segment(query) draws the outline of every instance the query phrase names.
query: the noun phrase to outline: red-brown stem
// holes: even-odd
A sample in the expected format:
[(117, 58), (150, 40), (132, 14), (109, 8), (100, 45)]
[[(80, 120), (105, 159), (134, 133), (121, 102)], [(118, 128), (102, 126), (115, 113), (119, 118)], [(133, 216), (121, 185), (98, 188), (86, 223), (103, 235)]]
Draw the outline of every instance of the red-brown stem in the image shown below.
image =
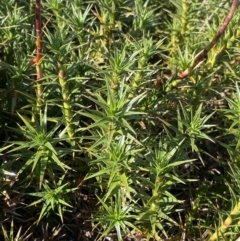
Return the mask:
[(42, 52), (41, 39), (41, 33), (42, 35), (41, 30), (42, 32), (41, 27), (41, 0), (36, 0), (35, 16), (36, 36), (36, 51), (37, 49), (36, 58), (36, 63), (38, 63), (40, 61)]
[[(42, 35), (41, 16), (41, 0), (36, 0), (35, 11), (35, 18), (36, 36), (36, 59), (35, 57), (36, 65), (36, 70), (37, 92), (36, 90), (37, 99), (40, 100), (42, 95), (42, 87), (40, 82), (39, 81), (42, 77), (42, 70), (41, 66), (42, 52), (42, 40), (41, 42)], [(41, 103), (38, 103), (38, 107), (40, 104)]]
[(219, 29), (217, 33), (212, 40), (200, 53), (195, 59), (192, 65), (187, 69), (178, 75), (182, 79), (188, 76), (191, 71), (205, 58), (207, 54), (216, 43), (223, 34), (231, 20), (238, 6), (239, 2), (239, 0), (233, 0), (231, 7), (228, 14), (223, 23)]

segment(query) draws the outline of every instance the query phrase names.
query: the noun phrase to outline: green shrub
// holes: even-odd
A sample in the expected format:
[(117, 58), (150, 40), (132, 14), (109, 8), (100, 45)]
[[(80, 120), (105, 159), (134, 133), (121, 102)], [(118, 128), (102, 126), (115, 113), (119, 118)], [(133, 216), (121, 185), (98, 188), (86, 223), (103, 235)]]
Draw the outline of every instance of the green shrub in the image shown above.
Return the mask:
[[(39, 15), (35, 15), (35, 1), (2, 0), (0, 7), (0, 154), (1, 165), (0, 172), (1, 207), (0, 218), (2, 229), (0, 233), (2, 240), (34, 240), (39, 237), (44, 240), (75, 240), (92, 239), (101, 240), (112, 232), (116, 233), (117, 240), (123, 240), (128, 236), (142, 237), (155, 240), (235, 240), (239, 232), (239, 176), (240, 171), (239, 152), (240, 101), (239, 82), (239, 15), (237, 11), (219, 40), (207, 45), (215, 36), (230, 8), (234, 11), (231, 1), (214, 0), (210, 1), (184, 0), (175, 1), (109, 0), (90, 1), (78, 0), (43, 0), (41, 7), (41, 27), (34, 25), (40, 23)], [(205, 46), (209, 46), (202, 59), (198, 57)], [(40, 34), (36, 39), (36, 29)]]

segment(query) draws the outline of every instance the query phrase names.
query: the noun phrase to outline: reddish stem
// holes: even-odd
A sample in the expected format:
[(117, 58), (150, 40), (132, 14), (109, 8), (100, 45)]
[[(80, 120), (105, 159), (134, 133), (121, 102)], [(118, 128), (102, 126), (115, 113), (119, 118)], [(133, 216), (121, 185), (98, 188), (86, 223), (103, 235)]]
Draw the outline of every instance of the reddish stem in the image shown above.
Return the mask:
[(40, 107), (41, 105), (42, 87), (40, 80), (42, 79), (42, 70), (41, 66), (42, 56), (42, 35), (41, 16), (41, 0), (36, 0), (35, 9), (35, 18), (36, 36), (36, 55), (35, 59), (36, 67), (36, 82), (37, 80), (36, 90), (37, 100), (38, 98), (37, 106)]
[(41, 59), (42, 51), (41, 37), (42, 33), (41, 18), (41, 0), (36, 0), (35, 11), (35, 21), (36, 31), (36, 51), (37, 49), (36, 58), (36, 64), (40, 64), (39, 63)]
[(231, 7), (228, 14), (223, 23), (219, 29), (217, 33), (212, 40), (201, 52), (195, 59), (192, 65), (187, 69), (178, 75), (182, 79), (188, 76), (191, 71), (205, 58), (207, 54), (216, 43), (223, 34), (231, 20), (238, 6), (239, 2), (239, 0), (233, 0)]

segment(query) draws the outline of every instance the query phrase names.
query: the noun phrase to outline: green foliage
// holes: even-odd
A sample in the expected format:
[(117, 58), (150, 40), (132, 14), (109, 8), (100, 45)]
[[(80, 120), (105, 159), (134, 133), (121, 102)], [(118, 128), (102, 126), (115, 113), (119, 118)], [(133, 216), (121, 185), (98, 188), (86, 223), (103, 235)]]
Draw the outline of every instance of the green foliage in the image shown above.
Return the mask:
[(78, 188), (67, 188), (65, 187), (69, 184), (68, 183), (61, 185), (65, 175), (60, 178), (60, 179), (56, 186), (58, 187), (52, 190), (47, 184), (43, 184), (44, 188), (44, 191), (42, 192), (28, 193), (28, 195), (39, 197), (40, 197), (40, 199), (30, 204), (29, 206), (37, 205), (38, 204), (44, 202), (42, 209), (40, 213), (38, 221), (40, 221), (45, 215), (49, 214), (49, 213), (52, 208), (53, 212), (57, 206), (57, 211), (59, 216), (60, 216), (62, 223), (63, 221), (63, 213), (64, 207), (71, 207), (66, 201), (68, 200), (67, 193), (72, 192)]
[(28, 240), (28, 239), (31, 235), (31, 233), (28, 234), (28, 231), (30, 230), (26, 230), (26, 232), (22, 235), (21, 236), (22, 229), (22, 225), (19, 229), (14, 239), (14, 222), (12, 219), (11, 224), (11, 226), (9, 234), (8, 233), (6, 229), (2, 226), (2, 230), (4, 238), (4, 241), (15, 241), (13, 240), (23, 241)]
[[(239, 42), (239, 13), (237, 12), (218, 43), (210, 50), (207, 57), (197, 65), (185, 79), (178, 79), (178, 74), (188, 68), (202, 49), (209, 43), (219, 28), (231, 5), (230, 1), (204, 1), (110, 0), (89, 1), (83, 0), (42, 0), (42, 41), (43, 53), (40, 63), (33, 62), (36, 50), (34, 1), (2, 0), (0, 7), (0, 199), (1, 240), (85, 240), (102, 240), (111, 233), (116, 233), (116, 240), (124, 240), (130, 236), (152, 240), (236, 240), (239, 231), (240, 189), (239, 175), (240, 169), (239, 141), (240, 137)], [(40, 64), (42, 76), (36, 79)]]

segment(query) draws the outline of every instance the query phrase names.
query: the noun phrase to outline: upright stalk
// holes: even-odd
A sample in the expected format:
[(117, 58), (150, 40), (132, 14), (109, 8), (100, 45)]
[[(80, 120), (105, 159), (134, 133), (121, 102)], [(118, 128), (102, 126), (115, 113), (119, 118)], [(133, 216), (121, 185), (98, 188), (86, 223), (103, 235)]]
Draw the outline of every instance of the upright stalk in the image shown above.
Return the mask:
[(41, 64), (42, 60), (42, 34), (41, 15), (41, 0), (36, 0), (35, 9), (35, 18), (36, 36), (36, 55), (35, 59), (36, 67), (36, 90), (37, 104), (37, 108), (36, 110), (38, 114), (40, 109), (42, 102), (42, 98), (41, 100), (43, 90), (42, 87), (41, 78), (42, 80), (42, 68)]
[(173, 65), (175, 66), (176, 62), (177, 55), (179, 48), (183, 46), (189, 36), (188, 31), (188, 20), (190, 5), (190, 0), (182, 0), (181, 8), (180, 5), (176, 14), (182, 16), (178, 19), (179, 18), (173, 18), (172, 30), (171, 37), (171, 45), (170, 54), (171, 58), (169, 59), (170, 63), (169, 61), (170, 66)]
[(182, 3), (182, 10), (183, 10), (181, 18), (181, 34), (184, 38), (184, 36), (187, 30), (188, 18), (188, 14), (190, 5), (190, 1), (188, 0), (183, 0)]
[(72, 110), (70, 100), (70, 95), (65, 74), (64, 66), (59, 62), (58, 65), (58, 73), (59, 83), (61, 87), (62, 91), (63, 107), (63, 113), (65, 121), (65, 125), (67, 126), (67, 130), (68, 136), (70, 139), (71, 146), (75, 146), (75, 141), (73, 140), (74, 136), (74, 127), (72, 122), (73, 122)]
[(200, 53), (195, 59), (192, 65), (187, 69), (186, 70), (179, 74), (179, 76), (181, 79), (186, 78), (193, 69), (205, 58), (207, 54), (218, 41), (223, 34), (231, 20), (238, 6), (239, 2), (239, 0), (233, 0), (231, 7), (228, 14), (223, 23), (216, 34), (212, 40)]

